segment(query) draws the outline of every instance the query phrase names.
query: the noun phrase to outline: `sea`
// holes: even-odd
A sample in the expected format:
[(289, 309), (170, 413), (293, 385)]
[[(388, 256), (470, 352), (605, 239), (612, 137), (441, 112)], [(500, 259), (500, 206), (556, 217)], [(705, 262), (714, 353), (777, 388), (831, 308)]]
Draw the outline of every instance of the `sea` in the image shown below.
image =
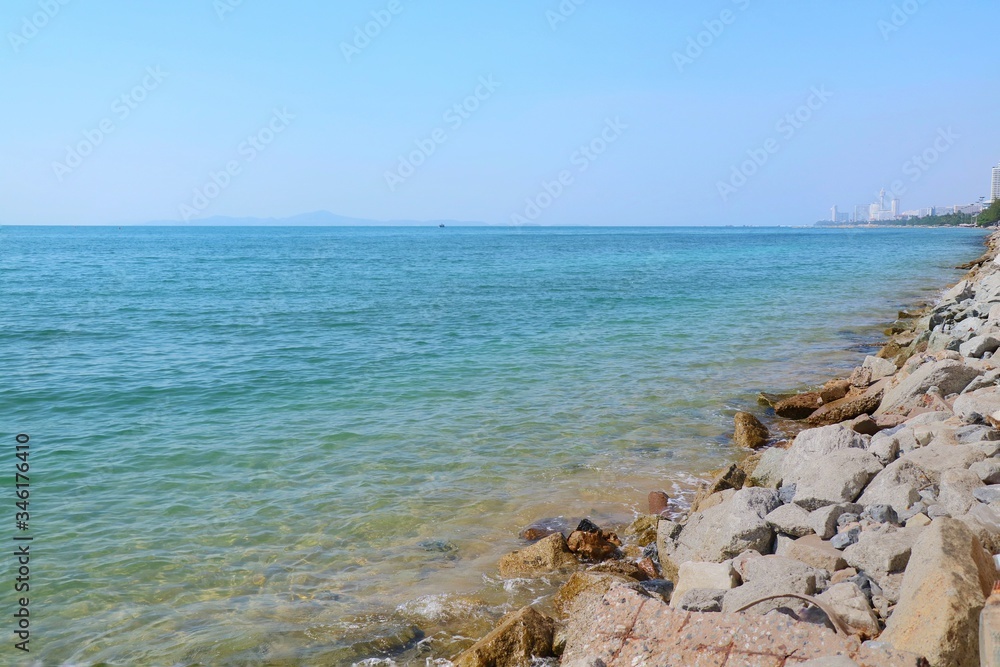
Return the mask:
[[(953, 267), (980, 255), (984, 233), (965, 229), (626, 228), (212, 228), (0, 226), (0, 417), (1, 537), (13, 548), (30, 544), (30, 593), (14, 593), (20, 566), (11, 555), (0, 560), (0, 663), (58, 665), (440, 665), (487, 632), (504, 613), (530, 603), (545, 609), (557, 579), (501, 580), (495, 571), (498, 557), (522, 546), (518, 531), (539, 519), (557, 519), (569, 526), (586, 517), (605, 527), (620, 527), (645, 510), (648, 491), (663, 490), (683, 505), (698, 481), (737, 455), (729, 441), (736, 410), (767, 416), (756, 394), (800, 390), (848, 373), (874, 351), (898, 311), (932, 300), (962, 273)], [(18, 598), (30, 607), (30, 653), (14, 649)]]

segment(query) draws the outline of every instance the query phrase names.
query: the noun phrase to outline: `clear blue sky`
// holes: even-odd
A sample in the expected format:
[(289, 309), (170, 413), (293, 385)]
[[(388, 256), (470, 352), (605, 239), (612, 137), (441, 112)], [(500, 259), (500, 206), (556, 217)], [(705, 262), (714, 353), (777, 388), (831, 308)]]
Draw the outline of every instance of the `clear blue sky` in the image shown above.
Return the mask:
[[(180, 218), (186, 207), (202, 216), (284, 216), (322, 209), (346, 216), (378, 219), (462, 219), (504, 224), (516, 213), (540, 224), (807, 224), (828, 216), (833, 203), (845, 210), (874, 199), (880, 187), (904, 182), (903, 209), (971, 202), (988, 193), (990, 168), (1000, 162), (1000, 94), (997, 85), (999, 5), (995, 0), (819, 0), (795, 3), (759, 0), (655, 1), (564, 0), (575, 12), (562, 17), (559, 0), (476, 3), (447, 0), (293, 0), (281, 3), (258, 0), (6, 0), (1, 11), (0, 224), (110, 224)], [(399, 169), (399, 156), (418, 150), (416, 141), (435, 148), (412, 173)], [(354, 41), (374, 11), (387, 23), (368, 44)], [(747, 159), (750, 150), (763, 162), (744, 183), (731, 172)], [(833, 95), (814, 96), (805, 122), (778, 123), (809, 100), (813, 88)], [(451, 111), (479, 89), (474, 111)], [(916, 168), (908, 160), (926, 151), (937, 160)], [(699, 36), (705, 48), (679, 58)], [(86, 157), (66, 155), (82, 143)], [(720, 195), (720, 182), (740, 185)], [(579, 151), (592, 142), (601, 155)], [(951, 140), (934, 143), (951, 127)], [(532, 212), (528, 198), (545, 205)]]

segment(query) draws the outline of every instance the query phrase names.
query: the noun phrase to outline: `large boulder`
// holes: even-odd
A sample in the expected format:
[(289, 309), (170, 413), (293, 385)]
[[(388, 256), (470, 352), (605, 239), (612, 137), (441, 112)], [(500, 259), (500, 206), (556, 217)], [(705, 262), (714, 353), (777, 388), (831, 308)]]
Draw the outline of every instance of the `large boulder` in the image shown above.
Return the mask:
[(978, 421), (982, 418), (986, 418), (1000, 410), (1000, 387), (990, 387), (963, 394), (956, 399), (953, 408), (956, 415), (967, 422)]
[(770, 434), (768, 430), (754, 415), (744, 412), (737, 412), (734, 418), (735, 431), (734, 434), (734, 444), (740, 447), (755, 450), (760, 448), (767, 444)]
[(900, 459), (888, 465), (872, 479), (858, 500), (859, 504), (866, 506), (875, 505), (889, 505), (898, 513), (907, 509), (920, 500), (920, 491), (933, 485), (933, 479), (914, 462), (904, 459)]
[(815, 532), (810, 523), (810, 513), (799, 505), (787, 504), (779, 507), (768, 514), (764, 519), (778, 532), (797, 537), (801, 537)]
[(961, 344), (959, 348), (959, 352), (963, 357), (972, 358), (981, 358), (987, 353), (994, 353), (1000, 346), (1000, 339), (992, 335), (978, 335)]
[(956, 517), (963, 515), (968, 512), (973, 505), (978, 503), (973, 494), (973, 490), (985, 486), (978, 475), (970, 470), (960, 469), (951, 469), (943, 473), (939, 485), (938, 501), (951, 516)]
[(854, 419), (862, 415), (870, 415), (878, 409), (884, 396), (885, 386), (884, 381), (870, 387), (863, 395), (844, 398), (824, 405), (807, 419), (808, 424), (815, 426), (823, 426), (837, 424)]
[(747, 488), (736, 492), (730, 500), (707, 510), (693, 513), (675, 541), (665, 540), (657, 543), (667, 552), (660, 551), (661, 559), (665, 556), (679, 564), (688, 561), (720, 562), (734, 557), (748, 550), (768, 551), (775, 536), (765, 517), (780, 505), (778, 494), (774, 490), (759, 488)]
[(898, 461), (907, 461), (915, 465), (923, 471), (935, 484), (940, 482), (941, 477), (947, 470), (956, 469), (967, 469), (973, 464), (985, 459), (987, 455), (979, 448), (972, 445), (960, 445), (932, 444), (907, 453), (901, 457)]
[(691, 667), (713, 665), (743, 666), (748, 665), (790, 665), (818, 658), (848, 656), (861, 667), (917, 667), (921, 664), (917, 656), (880, 645), (863, 646), (858, 637), (838, 635), (824, 627), (795, 621), (781, 614), (764, 616), (746, 614), (694, 613), (678, 610), (629, 590), (614, 589), (575, 614), (570, 620), (565, 633), (565, 648), (560, 663), (562, 667), (634, 667), (638, 665), (661, 665), (665, 667)]
[(887, 377), (894, 375), (897, 371), (895, 364), (887, 360), (872, 356), (867, 356), (863, 363), (863, 367), (872, 369), (872, 381), (876, 382)]
[(978, 540), (968, 527), (958, 520), (941, 518), (925, 529), (913, 547), (909, 565), (904, 576), (899, 601), (880, 640), (925, 656), (932, 665), (947, 665), (957, 667), (979, 667), (979, 615), (996, 576), (994, 567)]
[(955, 360), (946, 359), (941, 361), (926, 363), (885, 393), (880, 407), (875, 414), (904, 413), (919, 405), (931, 387), (937, 386), (945, 396), (959, 393), (979, 375), (980, 371)]
[(855, 501), (875, 475), (883, 470), (883, 466), (874, 455), (864, 450), (851, 448), (833, 452), (816, 458), (813, 469), (807, 473), (799, 475), (793, 502), (810, 511), (829, 505), (848, 503)]
[(777, 402), (774, 406), (775, 413), (780, 417), (788, 419), (798, 420), (807, 418), (824, 404), (820, 393), (814, 392), (794, 396)]
[(762, 487), (776, 489), (781, 485), (783, 462), (787, 455), (787, 450), (774, 447), (766, 450), (762, 454), (760, 460), (748, 479), (750, 486)]
[(551, 658), (554, 632), (554, 621), (528, 606), (519, 611), (509, 615), (502, 620), (498, 627), (454, 660), (455, 667), (531, 667), (535, 662), (535, 658)]
[(802, 431), (797, 435), (782, 464), (783, 485), (797, 484), (803, 476), (813, 476), (816, 459), (836, 451), (847, 449), (865, 449), (870, 441), (870, 437), (859, 434), (841, 424)]
[(575, 567), (578, 563), (577, 559), (569, 549), (565, 538), (560, 532), (545, 538), (536, 543), (521, 550), (515, 551), (502, 557), (498, 564), (501, 576), (505, 578), (532, 577), (551, 572)]

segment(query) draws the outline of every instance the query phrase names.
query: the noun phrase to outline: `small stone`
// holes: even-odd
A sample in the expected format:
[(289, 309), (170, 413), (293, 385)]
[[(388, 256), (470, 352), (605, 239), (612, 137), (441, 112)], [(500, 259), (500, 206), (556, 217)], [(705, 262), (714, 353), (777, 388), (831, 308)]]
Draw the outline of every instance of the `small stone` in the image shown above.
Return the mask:
[[(654, 561), (651, 557), (644, 557), (636, 563), (638, 567), (649, 579), (657, 579), (660, 575), (659, 571)], [(655, 549), (655, 545), (650, 545), (654, 547)]]
[(850, 376), (850, 382), (852, 386), (859, 388), (867, 388), (872, 383), (873, 373), (871, 368), (861, 367), (857, 367)]
[(810, 524), (815, 532), (819, 535), (821, 539), (827, 540), (834, 536), (837, 532), (840, 517), (846, 514), (859, 515), (863, 509), (861, 505), (850, 503), (831, 505), (814, 510), (810, 515)]
[(857, 543), (861, 532), (860, 527), (855, 527), (836, 535), (830, 540), (830, 545), (834, 548), (842, 551), (853, 544)]
[(777, 489), (780, 485), (782, 480), (782, 465), (787, 454), (786, 450), (775, 447), (763, 451), (759, 462), (749, 477), (748, 483), (752, 486)]
[(734, 438), (734, 444), (740, 447), (756, 450), (767, 444), (770, 434), (768, 430), (754, 415), (744, 412), (737, 412), (734, 418), (735, 429)]
[(847, 423), (849, 428), (860, 434), (873, 436), (880, 432), (880, 426), (867, 414), (863, 414)]
[(676, 607), (688, 591), (698, 589), (704, 589), (725, 590), (735, 588), (740, 583), (736, 573), (730, 562), (720, 563), (692, 562), (685, 562), (680, 565), (678, 577), (675, 588), (673, 598), (675, 602), (671, 604)]
[(937, 503), (931, 505), (927, 508), (926, 512), (931, 519), (946, 518), (951, 516), (947, 509), (941, 504)]
[(929, 525), (931, 523), (931, 519), (926, 514), (918, 513), (906, 520), (905, 525), (907, 528), (914, 527), (920, 527)]
[(594, 523), (588, 519), (583, 519), (579, 524), (574, 532), (595, 533), (600, 533), (601, 529)]
[(585, 572), (613, 574), (637, 581), (644, 581), (650, 578), (648, 574), (636, 563), (631, 561), (620, 559), (615, 560), (610, 560), (588, 567)]
[(880, 626), (865, 594), (853, 583), (846, 582), (831, 586), (827, 591), (817, 596), (818, 600), (829, 605), (845, 624), (850, 632), (864, 640), (879, 636)]
[(891, 505), (876, 504), (868, 506), (863, 513), (862, 517), (867, 518), (876, 523), (882, 523), (899, 524), (899, 519), (897, 514)]
[(653, 491), (648, 494), (648, 499), (649, 513), (652, 515), (660, 515), (669, 508), (669, 497), (664, 491)]
[(860, 515), (855, 513), (845, 513), (840, 515), (837, 519), (837, 527), (839, 528), (846, 525), (858, 522), (860, 519)]

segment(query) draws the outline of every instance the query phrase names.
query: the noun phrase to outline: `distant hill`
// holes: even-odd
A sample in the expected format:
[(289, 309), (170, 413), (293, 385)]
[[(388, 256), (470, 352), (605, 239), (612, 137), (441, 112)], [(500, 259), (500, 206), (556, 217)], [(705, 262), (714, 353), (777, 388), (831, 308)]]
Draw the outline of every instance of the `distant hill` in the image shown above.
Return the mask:
[(325, 211), (316, 211), (283, 218), (271, 218), (215, 216), (206, 218), (193, 219), (189, 221), (163, 220), (139, 223), (144, 226), (437, 226), (441, 224), (448, 226), (485, 226), (486, 223), (476, 221), (434, 220), (419, 221), (415, 220), (399, 220), (381, 221), (341, 216)]

